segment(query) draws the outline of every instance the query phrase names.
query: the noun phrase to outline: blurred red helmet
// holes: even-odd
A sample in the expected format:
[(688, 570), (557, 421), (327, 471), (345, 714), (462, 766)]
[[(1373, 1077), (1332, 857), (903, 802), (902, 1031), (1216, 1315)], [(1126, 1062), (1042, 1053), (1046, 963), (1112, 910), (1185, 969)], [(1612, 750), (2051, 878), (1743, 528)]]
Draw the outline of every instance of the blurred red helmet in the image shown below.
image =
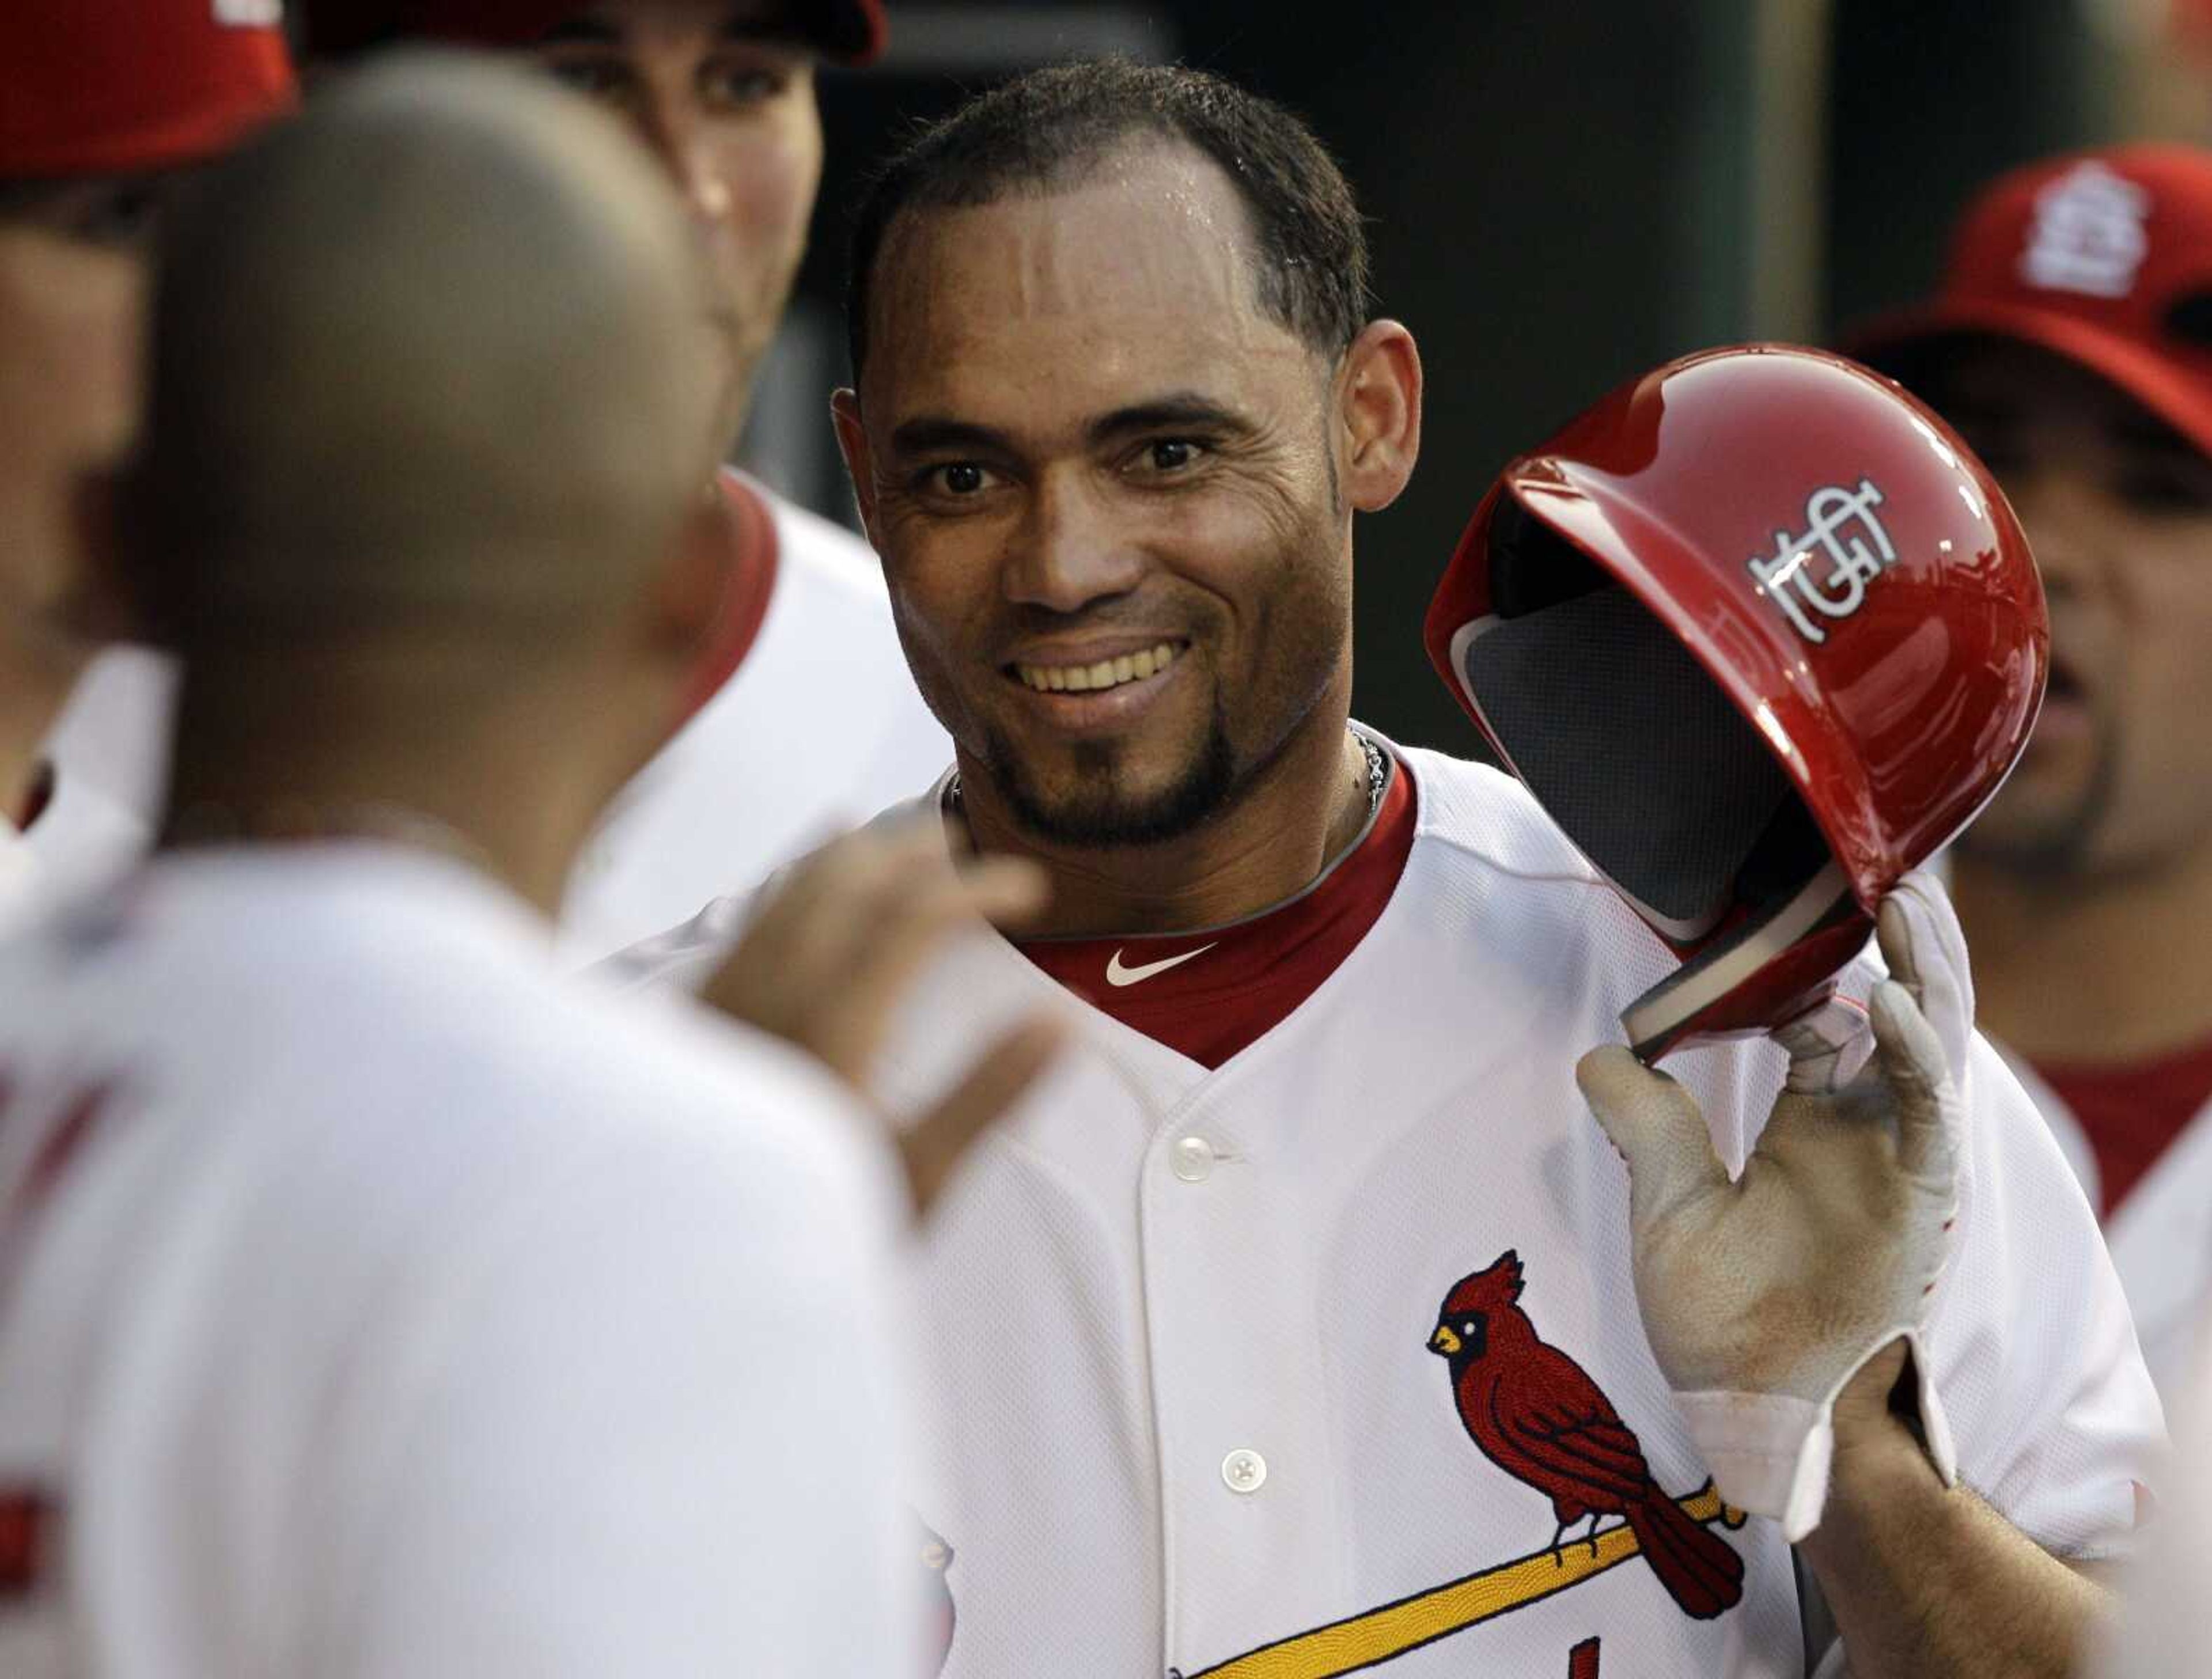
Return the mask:
[(2042, 590), (2021, 526), (1989, 473), (1948, 426), (1890, 381), (1832, 354), (1764, 344), (1711, 351), (1670, 363), (1619, 389), (1503, 473), (1476, 510), (1429, 611), (1425, 635), (1432, 661), (1504, 763), (1641, 917), (1686, 961), (1622, 1015), (1632, 1048), (1650, 1061), (1686, 1038), (1766, 1031), (1818, 1004), (1869, 934), (1875, 906), (1898, 879), (1943, 847), (1995, 794), (2026, 743), (2045, 689), (2049, 634)]
[(0, 58), (0, 179), (25, 179), (140, 173), (194, 162), (226, 149), (251, 127), (290, 108), (296, 96), (277, 0), (40, 0), (10, 12)]

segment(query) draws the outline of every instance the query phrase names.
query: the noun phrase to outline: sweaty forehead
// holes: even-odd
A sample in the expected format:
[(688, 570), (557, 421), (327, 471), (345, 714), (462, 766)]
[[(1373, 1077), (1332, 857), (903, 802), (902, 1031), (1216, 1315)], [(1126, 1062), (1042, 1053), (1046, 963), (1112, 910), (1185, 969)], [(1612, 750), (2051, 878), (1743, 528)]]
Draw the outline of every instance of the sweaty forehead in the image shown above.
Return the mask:
[(1206, 370), (1243, 380), (1306, 366), (1314, 352), (1260, 307), (1249, 220), (1234, 187), (1215, 165), (1183, 149), (1149, 144), (1106, 159), (1095, 173), (1063, 189), (1008, 196), (974, 207), (930, 207), (901, 216), (877, 256), (863, 404), (876, 409), (946, 411), (970, 418), (1000, 401), (1051, 395), (1065, 408), (1121, 400), (1148, 384), (1188, 385)]

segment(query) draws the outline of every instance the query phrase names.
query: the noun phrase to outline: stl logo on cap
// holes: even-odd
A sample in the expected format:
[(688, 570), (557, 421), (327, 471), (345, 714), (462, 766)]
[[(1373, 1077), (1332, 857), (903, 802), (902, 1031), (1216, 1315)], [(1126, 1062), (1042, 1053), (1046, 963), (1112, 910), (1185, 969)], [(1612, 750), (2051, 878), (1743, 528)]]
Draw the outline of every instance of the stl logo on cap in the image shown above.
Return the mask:
[(266, 28), (280, 27), (283, 22), (283, 0), (214, 0), (213, 8), (215, 21), (222, 27), (246, 28)]
[[(1850, 617), (1864, 602), (1867, 587), (1897, 555), (1887, 532), (1874, 511), (1885, 499), (1870, 478), (1862, 477), (1856, 488), (1826, 485), (1808, 495), (1804, 507), (1805, 531), (1797, 536), (1778, 528), (1774, 533), (1775, 551), (1771, 556), (1755, 556), (1746, 563), (1750, 572), (1804, 638), (1816, 644), (1826, 642), (1827, 633), (1805, 614), (1807, 608), (1832, 621)], [(1826, 575), (1816, 579), (1812, 569), (1816, 547), (1826, 561)], [(1860, 533), (1844, 539), (1855, 525)]]
[(2053, 182), (2037, 196), (2034, 216), (2021, 260), (2021, 277), (2033, 286), (2110, 298), (2124, 297), (2132, 288), (2148, 246), (2143, 225), (2152, 204), (2149, 192), (2093, 159)]

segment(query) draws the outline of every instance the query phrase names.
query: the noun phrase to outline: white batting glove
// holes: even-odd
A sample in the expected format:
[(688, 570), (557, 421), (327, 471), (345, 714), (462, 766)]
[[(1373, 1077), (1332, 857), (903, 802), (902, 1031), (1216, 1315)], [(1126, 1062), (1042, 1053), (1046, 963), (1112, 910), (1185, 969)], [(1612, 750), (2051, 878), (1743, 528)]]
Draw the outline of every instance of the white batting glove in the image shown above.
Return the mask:
[(1790, 1076), (1741, 1176), (1732, 1182), (1713, 1149), (1705, 1120), (1683, 1087), (1613, 1045), (1591, 1051), (1577, 1067), (1583, 1094), (1630, 1170), (1632, 1270), (1641, 1315), (1653, 1351), (1723, 1500), (1747, 1512), (1778, 1519), (1792, 1543), (1818, 1526), (1830, 1477), (1834, 1400), (1871, 1358), (1900, 1338), (1910, 1345), (1927, 1451), (1947, 1485), (1956, 1481), (1955, 1455), (1922, 1340), (1928, 1299), (1948, 1258), (1963, 1106), (1949, 1068), (1964, 1064), (1973, 1007), (1963, 938), (1940, 885), (1916, 873), (1882, 903), (1877, 936), (1892, 975), (1872, 996), (1873, 1056), (1850, 1076), (1851, 1045), (1831, 1008), (1775, 1034), (1791, 1055)]

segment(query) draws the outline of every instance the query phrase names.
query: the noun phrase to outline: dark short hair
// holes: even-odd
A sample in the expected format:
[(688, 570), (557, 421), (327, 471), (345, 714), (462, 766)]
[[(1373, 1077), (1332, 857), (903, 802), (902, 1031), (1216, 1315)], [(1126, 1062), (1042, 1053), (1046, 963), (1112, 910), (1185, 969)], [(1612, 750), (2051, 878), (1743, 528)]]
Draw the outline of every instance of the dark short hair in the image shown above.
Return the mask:
[(1364, 228), (1347, 180), (1329, 152), (1300, 119), (1280, 106), (1204, 70), (1103, 58), (1036, 70), (970, 100), (950, 115), (920, 129), (880, 167), (859, 204), (850, 248), (847, 295), (848, 347), (856, 381), (866, 351), (871, 274), (892, 223), (909, 210), (982, 205), (1018, 192), (1042, 192), (1076, 183), (1131, 139), (1152, 136), (1188, 145), (1218, 166), (1235, 186), (1254, 223), (1259, 302), (1268, 316), (1331, 358), (1349, 344), (1365, 322), (1370, 267)]

